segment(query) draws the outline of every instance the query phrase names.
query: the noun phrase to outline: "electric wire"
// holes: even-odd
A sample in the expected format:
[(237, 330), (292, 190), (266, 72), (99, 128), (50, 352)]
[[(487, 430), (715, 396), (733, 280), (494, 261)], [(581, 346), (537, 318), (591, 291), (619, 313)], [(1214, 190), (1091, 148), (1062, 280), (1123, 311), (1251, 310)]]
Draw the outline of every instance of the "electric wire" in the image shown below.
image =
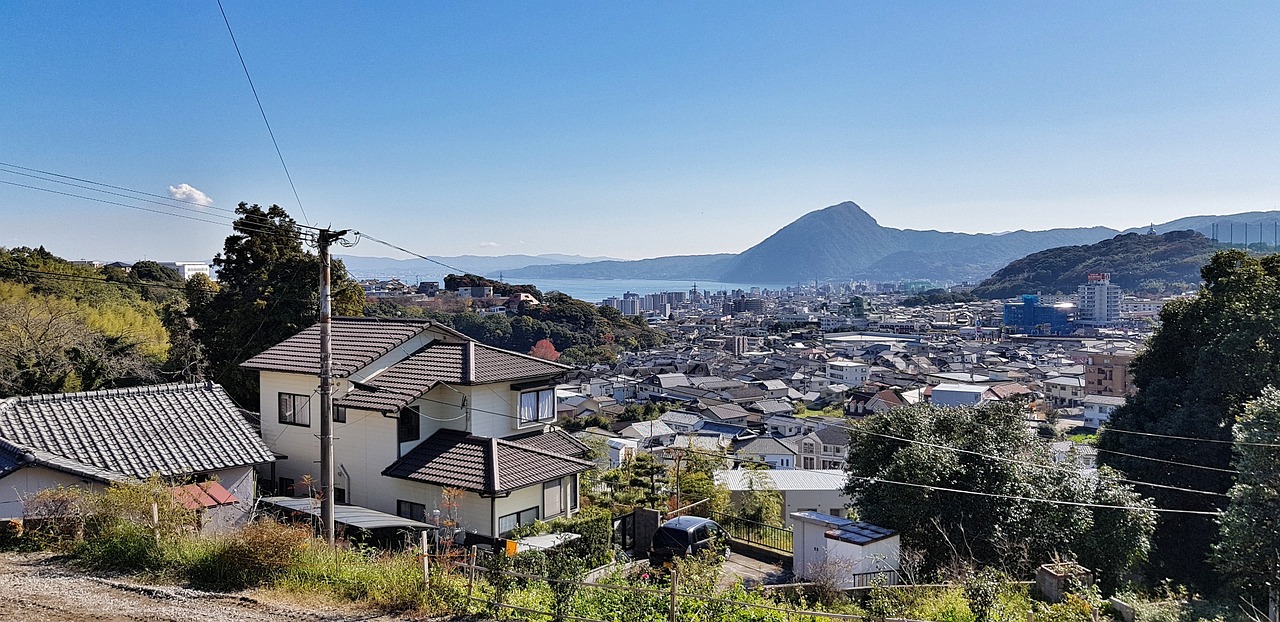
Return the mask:
[[(1131, 506), (1112, 505), (1028, 497), (945, 488), (931, 485), (900, 482), (873, 477), (858, 476), (850, 474), (850, 477), (869, 481), (918, 487), (947, 492), (1047, 503), (1061, 505), (1065, 505), (1106, 509), (1117, 509), (1135, 511), (1149, 510), (1159, 512), (1219, 516), (1222, 512)], [(521, 420), (518, 416), (471, 406), (470, 411), (494, 415), (516, 420)], [(424, 395), (418, 398), (420, 400), (455, 407), (460, 407), (459, 405), (429, 398)], [(680, 448), (680, 450), (724, 458), (725, 456), (708, 452), (704, 452), (690, 448)]]
[(417, 253), (400, 246), (382, 240), (360, 231), (353, 232), (357, 237), (357, 241), (363, 239), (367, 239), (374, 242), (428, 261), (457, 272), (464, 275), (470, 272), (450, 265), (422, 254)]
[(111, 191), (54, 179), (48, 179), (32, 174), (15, 171), (5, 171), (0, 168), (0, 172), (23, 176), (48, 182), (61, 184), (82, 189), (144, 202), (163, 206), (172, 209), (178, 209), (201, 214), (209, 217), (226, 219), (230, 222), (236, 220), (232, 216), (217, 214), (210, 214), (204, 210), (175, 205), (154, 200), (131, 196), (123, 193)]
[[(76, 177), (8, 163), (0, 162), (0, 167), (4, 167), (80, 182), (136, 194), (169, 200), (221, 211), (234, 212), (234, 210), (210, 204), (206, 205), (198, 202), (140, 191), (128, 188)], [(3, 171), (13, 174), (24, 174), (14, 171)]]
[[(4, 184), (63, 196), (127, 208), (155, 214), (179, 218), (221, 226), (232, 226), (251, 233), (278, 234), (283, 233), (290, 237), (304, 241), (308, 241), (312, 238), (308, 234), (298, 231), (287, 233), (278, 229), (265, 229), (250, 221), (239, 221), (233, 222), (212, 220), (186, 214), (177, 213), (95, 197), (72, 193), (0, 179), (0, 184)], [(209, 214), (210, 217), (226, 218), (218, 214)], [(178, 206), (168, 206), (179, 209), (183, 209)], [(134, 199), (141, 201), (145, 199)]]
[(262, 117), (278, 156), (305, 222), (310, 223), (295, 186), (288, 168), (268, 119), (261, 101), (248, 69), (221, 1), (217, 0), (218, 6), (238, 57)]
[[(62, 179), (85, 183), (148, 197), (156, 198), (177, 203), (189, 204), (201, 208), (200, 212), (210, 209), (236, 214), (235, 209), (157, 194), (78, 177), (10, 163), (0, 162), (0, 172), (36, 178), (41, 180), (83, 188), (85, 187), (58, 180)], [(305, 229), (320, 230), (320, 228), (296, 223), (294, 226)], [(53, 179), (42, 178), (30, 173), (59, 178)], [(96, 188), (86, 188), (98, 192), (105, 192)], [(248, 214), (239, 214), (240, 217), (253, 216)], [(3, 170), (4, 167), (17, 170), (13, 171)], [(18, 171), (28, 171), (24, 173)]]
[(1120, 429), (1108, 427), (1103, 432), (1112, 432), (1143, 436), (1169, 439), (1201, 442), (1217, 444), (1223, 444), (1275, 448), (1280, 448), (1280, 444), (1217, 439), (1212, 439), (1171, 435)]
[(850, 475), (850, 477), (874, 483), (881, 483), (920, 488), (936, 491), (1036, 502), (1052, 504), (1107, 509), (1116, 509), (1134, 511), (1144, 511), (1215, 516), (1221, 516), (1223, 512), (1159, 508), (1155, 507), (1127, 506), (1091, 503), (1018, 496), (948, 488), (924, 484), (888, 480), (876, 477), (869, 477)]
[(159, 210), (135, 205), (131, 205), (114, 201), (71, 193), (4, 180), (0, 180), (0, 183), (75, 198), (98, 202), (158, 214), (224, 226), (232, 223), (210, 220), (203, 218)]
[[(1040, 468), (1069, 472), (1074, 472), (1068, 468), (1025, 461), (982, 453), (949, 446), (936, 444), (863, 430), (856, 429), (846, 424), (832, 423), (828, 426), (851, 432), (858, 432), (904, 442), (929, 446), (942, 449), (975, 455), (991, 459)], [(1136, 485), (1173, 490), (1195, 494), (1229, 497), (1222, 493), (1180, 487), (1125, 478), (1116, 478), (1120, 481)], [(729, 406), (733, 402), (680, 391), (680, 387), (665, 388), (664, 391)], [(603, 376), (607, 380), (625, 382), (637, 388), (641, 383), (635, 380), (616, 376)], [(1236, 472), (1217, 468), (1181, 463), (1172, 463), (1184, 466), (1202, 468), (1206, 470)], [(602, 376), (595, 375), (598, 379)], [(1163, 462), (1171, 461), (1157, 460)]]
[(1096, 449), (1098, 452), (1114, 454), (1131, 458), (1156, 462), (1185, 467), (1232, 474), (1240, 474), (1237, 470), (1215, 467), (1186, 463), (1164, 459), (1121, 452), (1113, 450), (1101, 449)]

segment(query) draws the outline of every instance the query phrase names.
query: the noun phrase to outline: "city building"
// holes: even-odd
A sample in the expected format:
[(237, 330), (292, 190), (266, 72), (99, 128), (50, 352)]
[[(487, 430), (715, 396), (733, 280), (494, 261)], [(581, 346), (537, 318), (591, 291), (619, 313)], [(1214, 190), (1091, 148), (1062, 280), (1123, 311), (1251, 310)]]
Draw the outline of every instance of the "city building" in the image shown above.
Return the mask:
[(1117, 285), (1110, 284), (1110, 273), (1093, 273), (1088, 275), (1087, 282), (1078, 287), (1078, 309), (1076, 323), (1081, 326), (1102, 327), (1113, 325), (1121, 320), (1121, 309), (1122, 289)]
[(1003, 304), (1003, 324), (1017, 333), (1037, 335), (1050, 335), (1067, 334), (1072, 331), (1072, 324), (1077, 308), (1068, 303), (1045, 304), (1040, 302), (1039, 296), (1034, 294), (1023, 294), (1020, 302)]
[(201, 274), (207, 276), (211, 276), (211, 268), (206, 262), (182, 261), (175, 262), (161, 262), (159, 265), (175, 270), (181, 279), (186, 280), (197, 274)]

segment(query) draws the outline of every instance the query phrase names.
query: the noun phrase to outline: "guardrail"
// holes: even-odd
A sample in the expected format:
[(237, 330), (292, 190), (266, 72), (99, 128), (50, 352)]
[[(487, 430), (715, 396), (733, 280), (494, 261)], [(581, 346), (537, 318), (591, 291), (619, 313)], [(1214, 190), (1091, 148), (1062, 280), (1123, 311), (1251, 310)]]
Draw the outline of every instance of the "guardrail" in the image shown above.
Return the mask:
[(710, 511), (711, 518), (723, 527), (734, 539), (781, 552), (791, 554), (793, 550), (793, 532), (789, 529), (766, 524), (733, 515)]

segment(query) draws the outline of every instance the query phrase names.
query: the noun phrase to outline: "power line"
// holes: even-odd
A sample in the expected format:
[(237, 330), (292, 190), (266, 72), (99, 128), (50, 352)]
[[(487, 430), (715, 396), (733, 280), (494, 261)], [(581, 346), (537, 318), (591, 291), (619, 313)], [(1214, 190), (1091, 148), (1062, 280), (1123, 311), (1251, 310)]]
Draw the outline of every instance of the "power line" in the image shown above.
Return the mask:
[[(863, 477), (850, 474), (850, 477), (866, 480), (920, 487), (935, 490), (994, 497), (1000, 497), (1065, 505), (1111, 509), (1142, 510), (1149, 509), (1160, 512), (1211, 515), (1220, 515), (1220, 512), (1123, 506), (1022, 497), (944, 488), (928, 485), (889, 481), (878, 478)], [(518, 416), (471, 406), (470, 411), (494, 415), (515, 420), (521, 420)], [(417, 398), (423, 401), (454, 407), (462, 407), (460, 405), (428, 398), (424, 395)], [(680, 450), (716, 457), (723, 458), (728, 456), (701, 451), (688, 447)], [(1194, 492), (1204, 494), (1219, 494), (1188, 489), (1179, 489), (1188, 492)], [(1134, 483), (1164, 487), (1158, 484), (1125, 480)], [(1030, 464), (1037, 466), (1048, 466)]]
[(947, 488), (930, 485), (896, 481), (873, 477), (850, 475), (850, 477), (874, 483), (881, 483), (920, 488), (929, 490), (971, 495), (1037, 502), (1052, 504), (1107, 509), (1117, 509), (1135, 511), (1146, 511), (1203, 515), (1220, 516), (1222, 512), (1158, 508), (1101, 504), (1018, 496)]
[(274, 146), (300, 210), (305, 221), (309, 224), (309, 220), (301, 201), (270, 124), (248, 69), (221, 1), (217, 0), (219, 8), (250, 87)]
[(1280, 444), (1214, 439), (1169, 435), (1112, 428), (1113, 427), (1105, 427), (1102, 432), (1113, 432), (1151, 437), (1221, 444), (1276, 448), (1280, 448)]
[(463, 270), (429, 257), (374, 237), (360, 231), (354, 232), (358, 239), (366, 239), (400, 251), (458, 272), (464, 275), (471, 272)]
[[(203, 210), (147, 199), (132, 196), (118, 192), (113, 192), (92, 187), (54, 179), (48, 179), (32, 174), (15, 171), (7, 171), (0, 168), (0, 172), (27, 177), (53, 183), (57, 183), (95, 192), (106, 194), (163, 206), (173, 209), (179, 209), (213, 217), (234, 220), (231, 216), (226, 216), (218, 214), (208, 214)], [(186, 204), (191, 202), (182, 201)], [(160, 196), (158, 195), (146, 195), (150, 196)]]
[(185, 291), (186, 287), (153, 282), (142, 281), (132, 282), (70, 274), (32, 270), (20, 267), (10, 267), (0, 266), (0, 274), (9, 271), (40, 276), (57, 280), (63, 280), (99, 283), (133, 287), (151, 287)]
[[(57, 180), (44, 178), (19, 172), (26, 171), (52, 177), (85, 183), (148, 197), (156, 198), (177, 203), (182, 203), (200, 207), (202, 214), (205, 209), (211, 209), (236, 214), (237, 210), (209, 204), (157, 194), (64, 174), (8, 163), (0, 162), (0, 166), (18, 170), (18, 171), (0, 171), (12, 174), (21, 175), (55, 183), (59, 183), (76, 187), (84, 188), (85, 187)], [(301, 225), (295, 223), (296, 227), (320, 231), (320, 228), (307, 225)], [(97, 192), (106, 192), (95, 188), (85, 188)], [(251, 216), (247, 214), (238, 214), (241, 218)], [(125, 197), (137, 200), (144, 200), (134, 197)]]
[[(944, 445), (937, 444), (864, 430), (858, 430), (837, 424), (830, 427), (889, 439), (962, 453), (1010, 463), (1070, 473), (1078, 473), (1078, 471), (1069, 468), (1020, 460)], [(1173, 490), (1190, 493), (1224, 497), (1230, 496), (1225, 494), (1216, 492), (1185, 488), (1124, 478), (1117, 478), (1117, 480), (1125, 483)]]
[(70, 193), (4, 180), (0, 180), (0, 183), (64, 196), (92, 201), (158, 214), (223, 226), (231, 223), (215, 221), (182, 214), (178, 214), (109, 200)]
[[(198, 202), (155, 194), (76, 177), (8, 163), (0, 162), (0, 167), (6, 167), (71, 180), (142, 195), (165, 199), (171, 201), (185, 203), (207, 208), (230, 212), (234, 212), (234, 210), (213, 205), (206, 205)], [(23, 174), (11, 171), (4, 171), (14, 174)]]
[[(857, 432), (884, 437), (903, 442), (920, 444), (957, 452), (967, 453), (992, 459), (1042, 468), (1047, 468), (1072, 473), (1070, 469), (1007, 458), (944, 445), (941, 445), (863, 430), (856, 429), (845, 424), (832, 423), (828, 426), (851, 432)], [(1228, 496), (1221, 493), (1179, 487), (1139, 480), (1116, 478), (1126, 483), (1175, 490), (1183, 492), (1216, 496)], [(721, 405), (732, 405), (734, 402), (693, 394), (686, 391), (680, 391), (681, 387), (664, 388), (665, 392), (693, 397), (701, 401), (715, 402)], [(1195, 468), (1233, 473), (1238, 472), (1228, 470), (1150, 458), (1153, 460)], [(607, 379), (624, 382), (637, 387), (643, 383), (618, 376), (603, 376)], [(1144, 456), (1130, 456), (1140, 459)], [(602, 377), (601, 375), (591, 374), (595, 377)], [(1109, 451), (1099, 449), (1096, 451)]]
[(1098, 448), (1098, 452), (1114, 454), (1131, 458), (1145, 460), (1186, 467), (1225, 473), (1232, 474), (1239, 474), (1237, 470), (1186, 463), (1163, 459)]
[[(0, 183), (23, 188), (142, 211), (157, 214), (223, 226), (230, 225), (252, 233), (279, 234), (284, 232), (279, 229), (267, 229), (271, 222), (264, 217), (248, 214), (242, 214), (240, 219), (235, 220), (220, 214), (206, 214), (201, 211), (176, 205), (170, 205), (117, 193), (36, 177), (44, 181), (63, 184), (163, 206), (190, 211), (216, 218), (228, 218), (227, 222), (160, 210), (101, 198), (72, 193), (0, 179)], [(304, 241), (312, 239), (309, 234), (299, 231), (294, 231), (288, 236)], [(292, 227), (320, 230), (318, 228), (295, 224)], [(255, 218), (261, 218), (266, 222), (255, 222)], [(11, 171), (0, 171), (20, 175), (25, 175)]]

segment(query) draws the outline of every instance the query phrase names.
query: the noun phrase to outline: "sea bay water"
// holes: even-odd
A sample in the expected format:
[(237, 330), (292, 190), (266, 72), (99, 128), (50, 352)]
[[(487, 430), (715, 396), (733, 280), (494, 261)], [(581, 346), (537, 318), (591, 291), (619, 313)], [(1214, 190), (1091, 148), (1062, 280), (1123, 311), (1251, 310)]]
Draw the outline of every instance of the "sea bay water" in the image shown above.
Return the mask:
[(753, 287), (759, 287), (763, 289), (780, 289), (786, 285), (756, 283), (752, 284), (686, 280), (599, 279), (543, 278), (508, 278), (509, 283), (529, 283), (539, 288), (542, 292), (559, 291), (577, 299), (595, 303), (614, 296), (621, 298), (627, 292), (635, 293), (642, 296), (649, 293), (668, 292), (688, 292), (696, 286), (699, 292), (708, 291), (714, 293), (722, 290), (731, 292), (737, 289), (748, 291)]

